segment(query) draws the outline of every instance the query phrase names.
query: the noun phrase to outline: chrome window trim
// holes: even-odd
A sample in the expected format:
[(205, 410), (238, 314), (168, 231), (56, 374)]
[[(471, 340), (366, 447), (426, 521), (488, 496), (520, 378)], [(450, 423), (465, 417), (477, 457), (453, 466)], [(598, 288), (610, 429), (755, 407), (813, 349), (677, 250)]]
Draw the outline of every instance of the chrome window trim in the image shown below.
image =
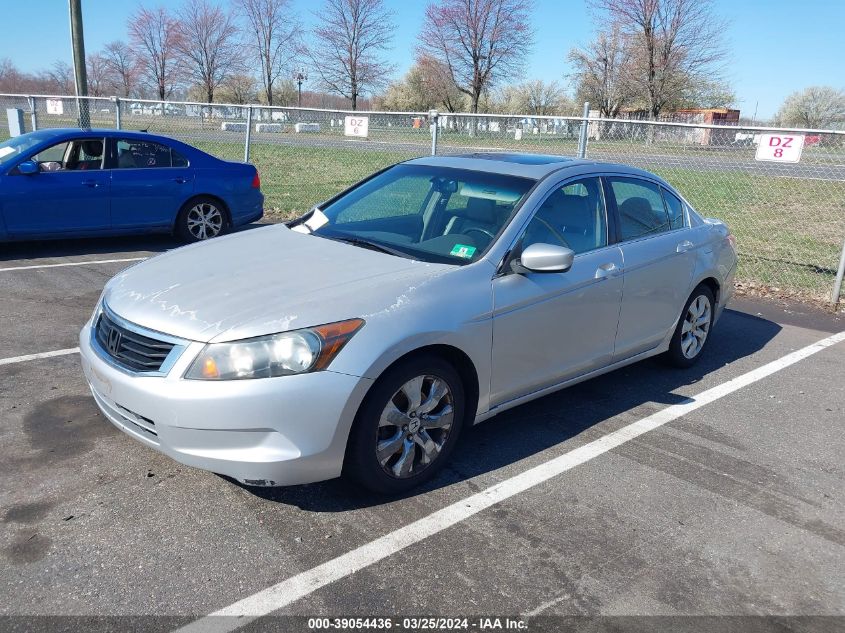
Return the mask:
[[(162, 377), (167, 376), (190, 343), (191, 341), (170, 335), (135, 324), (117, 315), (102, 301), (92, 317), (89, 338), (91, 346), (100, 358), (112, 367), (129, 376)], [(155, 371), (134, 371), (123, 366), (116, 362), (100, 344), (96, 334), (96, 329), (100, 316), (104, 313), (114, 323), (120, 327), (136, 334), (167, 343), (172, 343), (173, 347), (166, 357), (159, 369)]]

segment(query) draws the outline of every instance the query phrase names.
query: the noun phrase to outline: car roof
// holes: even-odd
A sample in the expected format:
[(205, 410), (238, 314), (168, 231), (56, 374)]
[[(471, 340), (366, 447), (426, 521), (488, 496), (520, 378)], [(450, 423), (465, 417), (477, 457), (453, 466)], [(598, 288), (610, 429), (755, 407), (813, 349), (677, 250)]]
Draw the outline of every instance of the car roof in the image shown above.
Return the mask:
[(45, 137), (77, 136), (78, 135), (86, 136), (92, 134), (112, 137), (119, 136), (122, 138), (132, 138), (145, 139), (159, 138), (171, 140), (176, 140), (163, 136), (142, 131), (138, 131), (109, 128), (43, 128), (38, 130), (38, 133)]
[(663, 180), (649, 172), (626, 165), (550, 154), (506, 152), (475, 152), (475, 153), (440, 156), (430, 156), (409, 160), (404, 164), (412, 164), (465, 169), (541, 180), (552, 173), (589, 166), (594, 167), (596, 171), (608, 171)]

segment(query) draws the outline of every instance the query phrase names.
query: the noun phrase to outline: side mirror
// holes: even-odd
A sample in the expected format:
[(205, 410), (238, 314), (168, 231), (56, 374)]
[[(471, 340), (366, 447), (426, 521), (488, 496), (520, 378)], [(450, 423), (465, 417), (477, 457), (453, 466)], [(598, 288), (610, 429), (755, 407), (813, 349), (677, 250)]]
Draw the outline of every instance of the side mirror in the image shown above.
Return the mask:
[(572, 266), (574, 260), (575, 252), (567, 247), (542, 243), (537, 243), (529, 246), (522, 252), (520, 258), (512, 262), (511, 266), (514, 272), (521, 274), (527, 272), (550, 273), (560, 273), (568, 271)]
[(31, 175), (39, 173), (40, 169), (38, 163), (32, 160), (26, 160), (19, 164), (17, 168), (19, 173), (25, 175)]

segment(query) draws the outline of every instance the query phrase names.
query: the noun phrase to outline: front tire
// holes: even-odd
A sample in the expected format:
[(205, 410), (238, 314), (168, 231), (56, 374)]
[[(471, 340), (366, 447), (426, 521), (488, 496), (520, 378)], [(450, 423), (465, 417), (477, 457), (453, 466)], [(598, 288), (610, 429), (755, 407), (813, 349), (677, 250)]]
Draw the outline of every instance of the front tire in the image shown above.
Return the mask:
[(459, 375), (452, 365), (437, 356), (421, 356), (401, 362), (393, 367), (377, 381), (361, 406), (350, 435), (344, 472), (367, 489), (383, 494), (398, 494), (417, 486), (433, 477), (447, 462), (461, 431), (465, 408), (465, 392)]
[(190, 200), (182, 208), (177, 216), (176, 227), (176, 232), (181, 239), (189, 243), (207, 240), (220, 235), (226, 227), (227, 222), (225, 209), (220, 201), (208, 196), (201, 196)]
[(710, 288), (705, 285), (698, 285), (685, 304), (665, 357), (668, 362), (676, 367), (685, 368), (690, 367), (698, 361), (709, 338), (715, 312), (715, 298)]

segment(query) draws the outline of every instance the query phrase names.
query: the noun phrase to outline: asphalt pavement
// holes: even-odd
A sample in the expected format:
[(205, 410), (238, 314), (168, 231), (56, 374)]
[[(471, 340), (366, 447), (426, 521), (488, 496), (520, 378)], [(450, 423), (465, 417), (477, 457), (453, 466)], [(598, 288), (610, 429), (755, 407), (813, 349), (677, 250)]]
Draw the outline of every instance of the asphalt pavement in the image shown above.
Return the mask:
[[(671, 369), (654, 360), (639, 363), (507, 412), (466, 432), (448, 468), (424, 487), (396, 500), (370, 495), (340, 480), (282, 489), (248, 488), (216, 475), (177, 464), (116, 430), (98, 411), (88, 391), (75, 353), (25, 361), (22, 356), (72, 348), (107, 279), (129, 264), (177, 245), (169, 237), (12, 244), (0, 260), (0, 551), (0, 629), (25, 630), (71, 622), (75, 628), (133, 628), (166, 630), (220, 610), (325, 564), (335, 574), (330, 582), (306, 588), (295, 601), (275, 597), (283, 607), (272, 611), (280, 630), (315, 630), (307, 617), (429, 616), (470, 617), (470, 630), (483, 630), (483, 616), (511, 617), (531, 630), (600, 630), (603, 623), (627, 629), (705, 630), (703, 622), (739, 630), (842, 630), (845, 625), (845, 380), (845, 341), (833, 344), (610, 449), (391, 553), (355, 567), (341, 567), (347, 554), (487, 491), (670, 408), (714, 391), (845, 329), (844, 319), (800, 305), (738, 300), (725, 313), (701, 362), (690, 370)], [(71, 620), (67, 616), (137, 616), (140, 620)]]

